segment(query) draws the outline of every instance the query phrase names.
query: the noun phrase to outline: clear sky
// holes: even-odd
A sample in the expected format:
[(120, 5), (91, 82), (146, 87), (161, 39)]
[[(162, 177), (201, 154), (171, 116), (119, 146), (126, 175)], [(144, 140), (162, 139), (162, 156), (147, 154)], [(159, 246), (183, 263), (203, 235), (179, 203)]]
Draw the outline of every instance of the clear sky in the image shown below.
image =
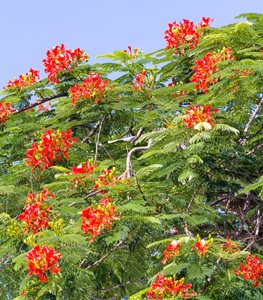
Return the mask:
[(45, 56), (46, 51), (56, 45), (65, 44), (66, 48), (71, 49), (79, 47), (86, 50), (91, 57), (91, 62), (95, 62), (95, 56), (100, 54), (109, 53), (117, 49), (126, 49), (128, 45), (138, 48), (145, 53), (165, 47), (163, 35), (168, 23), (179, 21), (184, 18), (199, 22), (202, 16), (215, 18), (211, 26), (218, 27), (237, 21), (233, 18), (243, 12), (252, 12), (263, 13), (263, 0), (150, 0), (59, 0), (0, 0), (0, 35), (1, 39), (0, 56), (0, 87), (6, 85), (7, 81), (21, 74), (25, 74), (31, 67), (43, 71), (42, 60)]

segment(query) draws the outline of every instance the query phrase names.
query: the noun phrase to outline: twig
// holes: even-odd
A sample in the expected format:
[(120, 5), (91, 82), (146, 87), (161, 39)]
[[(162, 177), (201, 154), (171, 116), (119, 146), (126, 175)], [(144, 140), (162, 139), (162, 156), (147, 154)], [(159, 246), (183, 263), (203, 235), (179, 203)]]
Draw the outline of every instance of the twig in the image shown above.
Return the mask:
[(95, 126), (89, 133), (81, 142), (83, 143), (90, 139), (97, 131), (99, 127), (101, 120), (99, 120), (95, 125)]
[(261, 100), (257, 106), (255, 110), (251, 116), (250, 117), (248, 122), (245, 127), (244, 132), (245, 133), (247, 132), (252, 123), (260, 109), (263, 103), (263, 98), (262, 96)]
[(196, 190), (193, 194), (188, 204), (186, 211), (185, 225), (184, 230), (186, 234), (186, 235), (191, 236), (192, 236), (192, 234), (188, 227), (187, 218), (189, 216), (192, 205), (196, 196), (201, 188), (203, 184), (203, 182), (201, 183), (200, 184)]
[(90, 190), (84, 198), (83, 198), (85, 201), (89, 198), (101, 192), (99, 191), (101, 190), (91, 190), (91, 192)]
[(137, 147), (132, 149), (128, 152), (126, 163), (126, 169), (124, 173), (118, 178), (120, 179), (127, 179), (131, 177), (132, 175), (132, 169), (131, 158), (134, 153), (140, 151), (147, 150), (152, 146), (152, 142), (151, 138), (148, 142), (148, 145), (146, 146)]
[(92, 264), (86, 267), (84, 267), (86, 260), (85, 258), (80, 264), (79, 267), (83, 268), (83, 267), (87, 270), (91, 269), (92, 268), (97, 266), (98, 265), (107, 258), (118, 248), (125, 242), (123, 240), (121, 241), (112, 248), (111, 251), (110, 251), (103, 256), (98, 260), (96, 261)]
[(99, 126), (99, 128), (96, 141), (95, 152), (94, 160), (94, 164), (96, 164), (97, 160), (98, 153), (99, 143), (100, 135), (102, 127), (102, 124), (105, 118), (104, 116), (100, 121)]
[(141, 193), (144, 200), (145, 201), (147, 201), (145, 196), (143, 192), (140, 184), (139, 183), (138, 177), (137, 177), (135, 173), (134, 172), (134, 176), (135, 178), (136, 184), (140, 192)]
[(52, 100), (55, 99), (62, 97), (67, 96), (67, 93), (62, 92), (62, 93), (57, 94), (52, 96), (41, 99), (39, 102), (35, 102), (14, 112), (13, 114), (17, 114), (23, 112), (32, 108), (40, 105), (44, 103)]
[(212, 269), (212, 273), (208, 278), (203, 288), (202, 293), (205, 293), (209, 285), (212, 281), (214, 279), (214, 275), (216, 274), (214, 274), (221, 260), (220, 256), (216, 261)]

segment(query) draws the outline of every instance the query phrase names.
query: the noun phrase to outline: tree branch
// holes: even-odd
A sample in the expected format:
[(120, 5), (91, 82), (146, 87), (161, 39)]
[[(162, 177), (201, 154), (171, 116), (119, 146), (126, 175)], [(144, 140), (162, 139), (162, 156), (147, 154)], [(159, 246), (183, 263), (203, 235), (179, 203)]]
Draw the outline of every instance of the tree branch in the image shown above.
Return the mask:
[(137, 147), (132, 149), (128, 152), (126, 163), (126, 169), (124, 173), (118, 178), (120, 179), (127, 179), (131, 177), (132, 175), (132, 169), (131, 158), (134, 153), (140, 151), (148, 150), (152, 145), (152, 141), (151, 138), (148, 142), (148, 145), (146, 146)]
[(40, 105), (46, 102), (50, 101), (54, 99), (60, 98), (68, 95), (67, 93), (63, 92), (49, 97), (43, 98), (38, 102), (35, 102), (14, 112), (13, 114), (17, 114), (28, 110), (32, 108)]
[(244, 133), (246, 133), (251, 125), (256, 116), (260, 109), (263, 103), (263, 98), (262, 96), (261, 100), (257, 106), (255, 110), (251, 116), (250, 117), (247, 124), (246, 125), (244, 131)]

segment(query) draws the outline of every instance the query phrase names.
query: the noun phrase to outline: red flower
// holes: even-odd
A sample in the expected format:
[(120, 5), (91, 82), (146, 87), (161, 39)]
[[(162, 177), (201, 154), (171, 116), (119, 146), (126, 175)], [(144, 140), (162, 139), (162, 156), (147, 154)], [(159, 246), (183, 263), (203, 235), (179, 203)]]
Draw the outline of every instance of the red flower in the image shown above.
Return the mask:
[(205, 255), (212, 244), (213, 243), (213, 239), (209, 236), (208, 240), (201, 239), (199, 235), (197, 235), (197, 243), (196, 241), (192, 249), (196, 250), (197, 253), (200, 257)]
[(0, 102), (0, 123), (4, 124), (8, 116), (9, 115), (13, 113), (15, 111), (11, 109), (10, 108), (10, 103), (4, 103), (4, 104)]
[(257, 287), (259, 283), (259, 279), (263, 279), (263, 264), (259, 259), (257, 256), (252, 256), (251, 252), (247, 257), (246, 259), (246, 263), (245, 265), (239, 262), (239, 269), (234, 270), (235, 274), (238, 276), (243, 276), (244, 280), (250, 280), (255, 282), (254, 284), (254, 288), (256, 288)]
[(107, 80), (103, 80), (98, 73), (90, 73), (87, 78), (83, 80), (83, 82), (81, 86), (77, 83), (76, 82), (75, 86), (70, 88), (70, 97), (72, 98), (72, 102), (73, 106), (76, 106), (76, 101), (79, 99), (94, 99), (96, 104), (97, 103), (102, 103), (103, 98), (106, 96), (106, 88), (109, 81)]
[[(88, 161), (86, 161), (85, 164), (83, 164), (76, 166), (72, 166), (72, 170), (68, 173), (71, 174), (82, 174), (85, 176), (81, 177), (76, 177), (72, 179), (76, 182), (75, 183), (75, 187), (77, 187), (82, 183), (86, 176), (84, 175), (87, 174), (91, 174), (96, 168), (97, 167)], [(71, 187), (73, 190), (74, 186)]]
[(52, 209), (52, 207), (44, 203), (47, 199), (54, 198), (54, 194), (50, 193), (47, 189), (44, 189), (41, 193), (37, 194), (33, 193), (27, 195), (27, 197), (26, 204), (24, 208), (24, 212), (18, 216), (18, 219), (24, 221), (25, 227), (25, 233), (27, 233), (29, 229), (31, 231), (35, 234), (44, 229), (48, 227), (48, 219), (50, 212)]
[(240, 251), (240, 248), (233, 244), (230, 239), (229, 237), (226, 238), (227, 242), (226, 243), (222, 243), (221, 246), (222, 250), (227, 253), (235, 253)]
[(26, 258), (27, 258), (29, 262), (28, 261), (29, 276), (34, 275), (38, 276), (39, 280), (43, 282), (47, 282), (47, 276), (50, 270), (53, 274), (57, 274), (60, 272), (60, 268), (58, 264), (58, 260), (62, 257), (62, 253), (58, 253), (53, 249), (52, 249), (47, 246), (46, 245), (41, 248), (39, 245), (36, 245), (31, 251), (26, 254)]
[(206, 130), (208, 130), (212, 128), (214, 119), (211, 116), (211, 114), (217, 113), (218, 109), (211, 110), (211, 106), (207, 106), (203, 105), (198, 107), (199, 106), (193, 105), (195, 106), (190, 106), (188, 111), (185, 112), (188, 116), (183, 119), (186, 125), (185, 127), (188, 128), (194, 125), (194, 129), (200, 130), (198, 124), (203, 124)]
[(133, 48), (132, 46), (128, 46), (128, 50), (123, 50), (123, 52), (127, 53), (129, 56), (131, 61), (132, 61), (138, 57), (140, 53), (139, 49), (137, 48)]
[(41, 136), (41, 141), (38, 143), (33, 143), (31, 149), (27, 150), (26, 158), (27, 160), (27, 165), (33, 165), (32, 172), (36, 167), (40, 167), (40, 171), (44, 171), (47, 168), (53, 166), (56, 161), (61, 161), (62, 158), (68, 159), (68, 154), (70, 147), (78, 140), (75, 138), (71, 138), (71, 132), (70, 128), (67, 132), (59, 131), (58, 129), (56, 133), (55, 134), (52, 129), (46, 131), (46, 133)]
[(59, 77), (63, 74), (61, 73), (65, 70), (71, 71), (73, 67), (77, 66), (79, 64), (84, 61), (88, 61), (88, 55), (84, 52), (86, 51), (79, 49), (81, 48), (77, 48), (73, 50), (66, 50), (64, 44), (59, 45), (61, 46), (56, 46), (52, 48), (53, 49), (47, 51), (47, 58), (43, 59), (43, 64), (45, 68), (44, 71), (48, 74), (48, 78), (51, 83), (59, 83)]
[[(115, 168), (110, 169), (112, 170), (106, 169), (103, 170), (103, 175), (98, 176), (98, 179), (95, 184), (94, 189), (97, 189), (104, 186), (112, 186), (116, 185), (119, 180), (118, 178), (114, 176), (115, 170)], [(103, 190), (102, 192), (104, 192)]]
[(179, 252), (181, 245), (177, 240), (175, 240), (173, 241), (167, 245), (167, 247), (163, 253), (163, 257), (162, 262), (164, 264), (166, 263), (168, 259), (171, 259), (175, 257), (176, 256), (180, 255), (180, 252)]
[(92, 205), (88, 207), (89, 208), (83, 210), (80, 216), (82, 217), (82, 223), (81, 227), (82, 231), (86, 234), (91, 234), (90, 238), (90, 242), (93, 242), (95, 237), (99, 235), (102, 230), (111, 228), (111, 224), (114, 220), (118, 220), (121, 218), (115, 216), (116, 206), (112, 205), (111, 200), (108, 196), (104, 196), (95, 209), (93, 205)]
[(209, 92), (208, 91), (208, 85), (211, 84), (215, 84), (218, 80), (218, 78), (214, 78), (213, 80), (210, 80), (209, 77), (218, 71), (217, 63), (221, 61), (232, 60), (236, 59), (232, 56), (231, 52), (231, 48), (223, 48), (222, 50), (217, 52), (218, 53), (213, 53), (209, 52), (200, 60), (195, 61), (195, 66), (193, 69), (195, 72), (191, 80), (191, 82), (195, 82), (197, 83), (195, 87), (197, 90), (201, 90), (205, 93)]
[(189, 49), (196, 47), (199, 42), (200, 36), (200, 28), (203, 28), (209, 26), (213, 19), (209, 18), (205, 18), (203, 17), (201, 22), (200, 22), (198, 26), (194, 25), (194, 23), (186, 19), (182, 19), (184, 20), (178, 24), (176, 22), (168, 24), (169, 28), (165, 32), (165, 39), (167, 44), (166, 48), (168, 49), (173, 48), (178, 49), (181, 45), (190, 44)]
[(9, 80), (7, 84), (8, 85), (4, 87), (4, 89), (13, 88), (23, 88), (32, 84), (36, 83), (39, 78), (40, 80), (39, 72), (41, 71), (37, 71), (31, 68), (28, 73), (27, 73), (24, 75), (20, 75), (18, 79), (15, 78), (13, 81)]
[(144, 85), (146, 81), (146, 76), (147, 74), (145, 70), (140, 72), (135, 76), (135, 78), (133, 82), (132, 88), (135, 90), (140, 90)]
[(184, 285), (184, 278), (183, 278), (179, 280), (174, 280), (176, 279), (172, 277), (166, 278), (163, 274), (159, 274), (158, 273), (157, 278), (151, 286), (151, 289), (146, 294), (147, 299), (165, 299), (180, 296), (186, 299), (190, 296), (190, 297), (196, 295), (196, 292), (192, 291), (193, 292), (189, 292), (189, 290), (192, 286), (192, 284), (188, 284)]

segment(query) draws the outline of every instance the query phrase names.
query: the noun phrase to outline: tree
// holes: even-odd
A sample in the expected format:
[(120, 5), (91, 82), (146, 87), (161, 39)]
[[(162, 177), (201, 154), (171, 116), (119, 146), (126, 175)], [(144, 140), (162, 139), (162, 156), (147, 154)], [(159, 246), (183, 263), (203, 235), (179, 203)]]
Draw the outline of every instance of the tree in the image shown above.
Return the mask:
[(106, 63), (88, 64), (88, 55), (81, 49), (68, 50), (63, 44), (48, 51), (43, 63), (48, 78), (39, 80), (39, 71), (32, 69), (7, 84), (1, 93), (0, 114), (1, 127), (0, 140), (1, 147), (0, 222), (1, 229), (0, 264), (0, 299), (163, 299), (191, 298), (196, 299), (263, 299), (262, 229), (262, 188), (263, 88), (262, 84), (263, 26), (263, 14), (245, 14), (239, 16), (248, 20), (220, 28), (208, 27), (212, 20), (204, 17), (197, 26), (187, 20), (169, 25), (165, 33), (166, 48), (147, 54), (131, 47), (127, 49), (99, 56), (108, 59)]

